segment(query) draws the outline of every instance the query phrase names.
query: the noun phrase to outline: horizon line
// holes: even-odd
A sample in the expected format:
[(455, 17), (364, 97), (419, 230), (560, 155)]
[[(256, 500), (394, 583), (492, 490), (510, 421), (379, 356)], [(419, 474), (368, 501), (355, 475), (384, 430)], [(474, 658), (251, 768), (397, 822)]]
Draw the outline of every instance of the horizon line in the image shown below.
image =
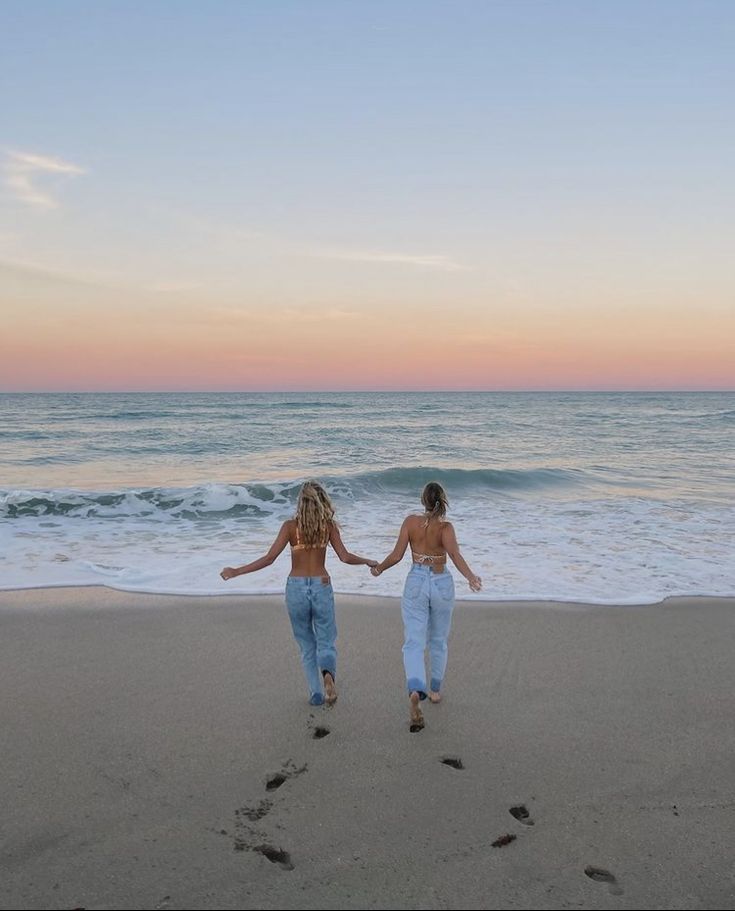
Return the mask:
[(529, 388), (495, 388), (489, 389), (467, 388), (440, 388), (418, 389), (383, 388), (335, 389), (148, 389), (101, 389), (31, 390), (0, 390), (0, 395), (134, 395), (166, 394), (193, 395), (201, 394), (224, 395), (243, 395), (304, 394), (318, 395), (329, 394), (456, 394), (496, 394), (519, 393), (537, 394), (582, 393), (593, 394), (620, 393), (661, 394), (684, 393), (735, 393), (735, 387), (691, 388), (666, 387), (646, 388), (590, 388), (578, 387), (556, 388)]

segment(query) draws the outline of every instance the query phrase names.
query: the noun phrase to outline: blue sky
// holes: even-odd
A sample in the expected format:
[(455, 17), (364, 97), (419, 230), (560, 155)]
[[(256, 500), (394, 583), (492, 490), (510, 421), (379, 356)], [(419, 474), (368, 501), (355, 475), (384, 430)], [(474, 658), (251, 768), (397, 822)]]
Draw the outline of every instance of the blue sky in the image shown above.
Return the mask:
[[(560, 309), (562, 322), (584, 306), (613, 321), (612, 299), (638, 302), (648, 326), (657, 311), (698, 306), (715, 321), (732, 318), (733, 177), (735, 4), (722, 2), (414, 2), (4, 3), (0, 41), (0, 151), (5, 157), (6, 186), (0, 192), (0, 262), (116, 289), (130, 300), (152, 288), (211, 289), (199, 306), (285, 307), (344, 306), (381, 318), (396, 308), (466, 305), (468, 319), (495, 309), (505, 331), (509, 307), (519, 310), (521, 335), (539, 313)], [(52, 279), (38, 293), (53, 306)]]

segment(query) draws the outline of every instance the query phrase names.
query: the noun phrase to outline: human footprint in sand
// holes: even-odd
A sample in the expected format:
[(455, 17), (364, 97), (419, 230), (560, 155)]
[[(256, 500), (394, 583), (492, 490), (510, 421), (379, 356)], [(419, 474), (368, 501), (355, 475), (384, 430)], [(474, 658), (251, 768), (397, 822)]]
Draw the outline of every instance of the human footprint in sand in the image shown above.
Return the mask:
[(333, 704), (337, 701), (336, 676), (336, 627), (333, 589), (325, 565), (327, 545), (331, 545), (341, 561), (348, 564), (375, 566), (376, 561), (350, 553), (342, 541), (332, 504), (325, 489), (317, 481), (308, 481), (300, 489), (295, 517), (284, 522), (273, 544), (266, 555), (241, 567), (225, 567), (219, 575), (226, 581), (240, 575), (251, 573), (271, 565), (289, 543), (291, 547), (291, 572), (287, 580), (285, 598), (294, 636), (299, 647), (312, 705)]
[(466, 578), (472, 591), (480, 592), (482, 584), (480, 577), (474, 574), (461, 554), (453, 525), (445, 519), (449, 501), (440, 483), (431, 482), (424, 488), (421, 499), (424, 509), (423, 515), (410, 515), (404, 520), (394, 549), (384, 560), (371, 569), (374, 577), (401, 561), (410, 543), (412, 565), (405, 583), (401, 605), (404, 628), (403, 656), (410, 704), (410, 732), (418, 732), (425, 726), (420, 703), (427, 695), (425, 667), (425, 652), (428, 640), (431, 674), (428, 695), (431, 702), (438, 703), (441, 699), (441, 687), (447, 664), (447, 644), (454, 604), (454, 581), (446, 566), (448, 556), (462, 575)]

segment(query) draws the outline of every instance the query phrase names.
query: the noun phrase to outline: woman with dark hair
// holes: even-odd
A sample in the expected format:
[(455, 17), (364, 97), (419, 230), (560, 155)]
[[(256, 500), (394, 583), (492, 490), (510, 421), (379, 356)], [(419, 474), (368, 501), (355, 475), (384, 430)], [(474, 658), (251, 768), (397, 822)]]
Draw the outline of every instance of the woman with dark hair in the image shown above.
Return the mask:
[(448, 555), (461, 574), (468, 580), (471, 591), (481, 591), (481, 579), (473, 573), (461, 554), (453, 526), (445, 518), (448, 506), (446, 494), (438, 482), (430, 482), (424, 489), (421, 499), (425, 511), (423, 515), (410, 515), (404, 520), (394, 549), (383, 561), (370, 570), (375, 577), (401, 561), (409, 544), (412, 555), (412, 565), (407, 577), (401, 602), (404, 631), (403, 657), (410, 703), (410, 732), (417, 732), (424, 728), (424, 719), (419, 702), (427, 697), (425, 665), (425, 651), (428, 643), (430, 658), (430, 687), (428, 694), (432, 704), (441, 701), (441, 687), (447, 663), (447, 643), (454, 604), (454, 581), (446, 566)]

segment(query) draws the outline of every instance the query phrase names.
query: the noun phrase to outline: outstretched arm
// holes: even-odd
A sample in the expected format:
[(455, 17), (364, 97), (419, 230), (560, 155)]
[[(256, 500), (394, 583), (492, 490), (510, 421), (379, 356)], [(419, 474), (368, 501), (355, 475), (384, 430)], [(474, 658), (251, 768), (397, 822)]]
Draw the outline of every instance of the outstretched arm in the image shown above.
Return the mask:
[(367, 565), (372, 567), (376, 565), (376, 561), (356, 555), (348, 551), (343, 542), (338, 527), (333, 523), (331, 528), (330, 537), (330, 543), (340, 560), (344, 563), (351, 565)]
[(482, 584), (481, 578), (473, 573), (461, 554), (457, 540), (455, 531), (451, 523), (448, 522), (444, 524), (442, 532), (442, 545), (458, 570), (467, 580), (472, 591), (477, 592), (481, 590)]
[(230, 567), (225, 567), (220, 574), (225, 581), (237, 576), (254, 572), (272, 564), (288, 544), (289, 538), (288, 522), (284, 522), (276, 538), (268, 552), (263, 556), (252, 562), (242, 566), (234, 568)]
[(404, 555), (409, 542), (408, 524), (409, 520), (408, 518), (404, 520), (399, 533), (396, 544), (392, 552), (381, 562), (377, 566), (373, 567), (371, 571), (374, 576), (378, 576), (385, 570), (395, 565), (401, 561)]

